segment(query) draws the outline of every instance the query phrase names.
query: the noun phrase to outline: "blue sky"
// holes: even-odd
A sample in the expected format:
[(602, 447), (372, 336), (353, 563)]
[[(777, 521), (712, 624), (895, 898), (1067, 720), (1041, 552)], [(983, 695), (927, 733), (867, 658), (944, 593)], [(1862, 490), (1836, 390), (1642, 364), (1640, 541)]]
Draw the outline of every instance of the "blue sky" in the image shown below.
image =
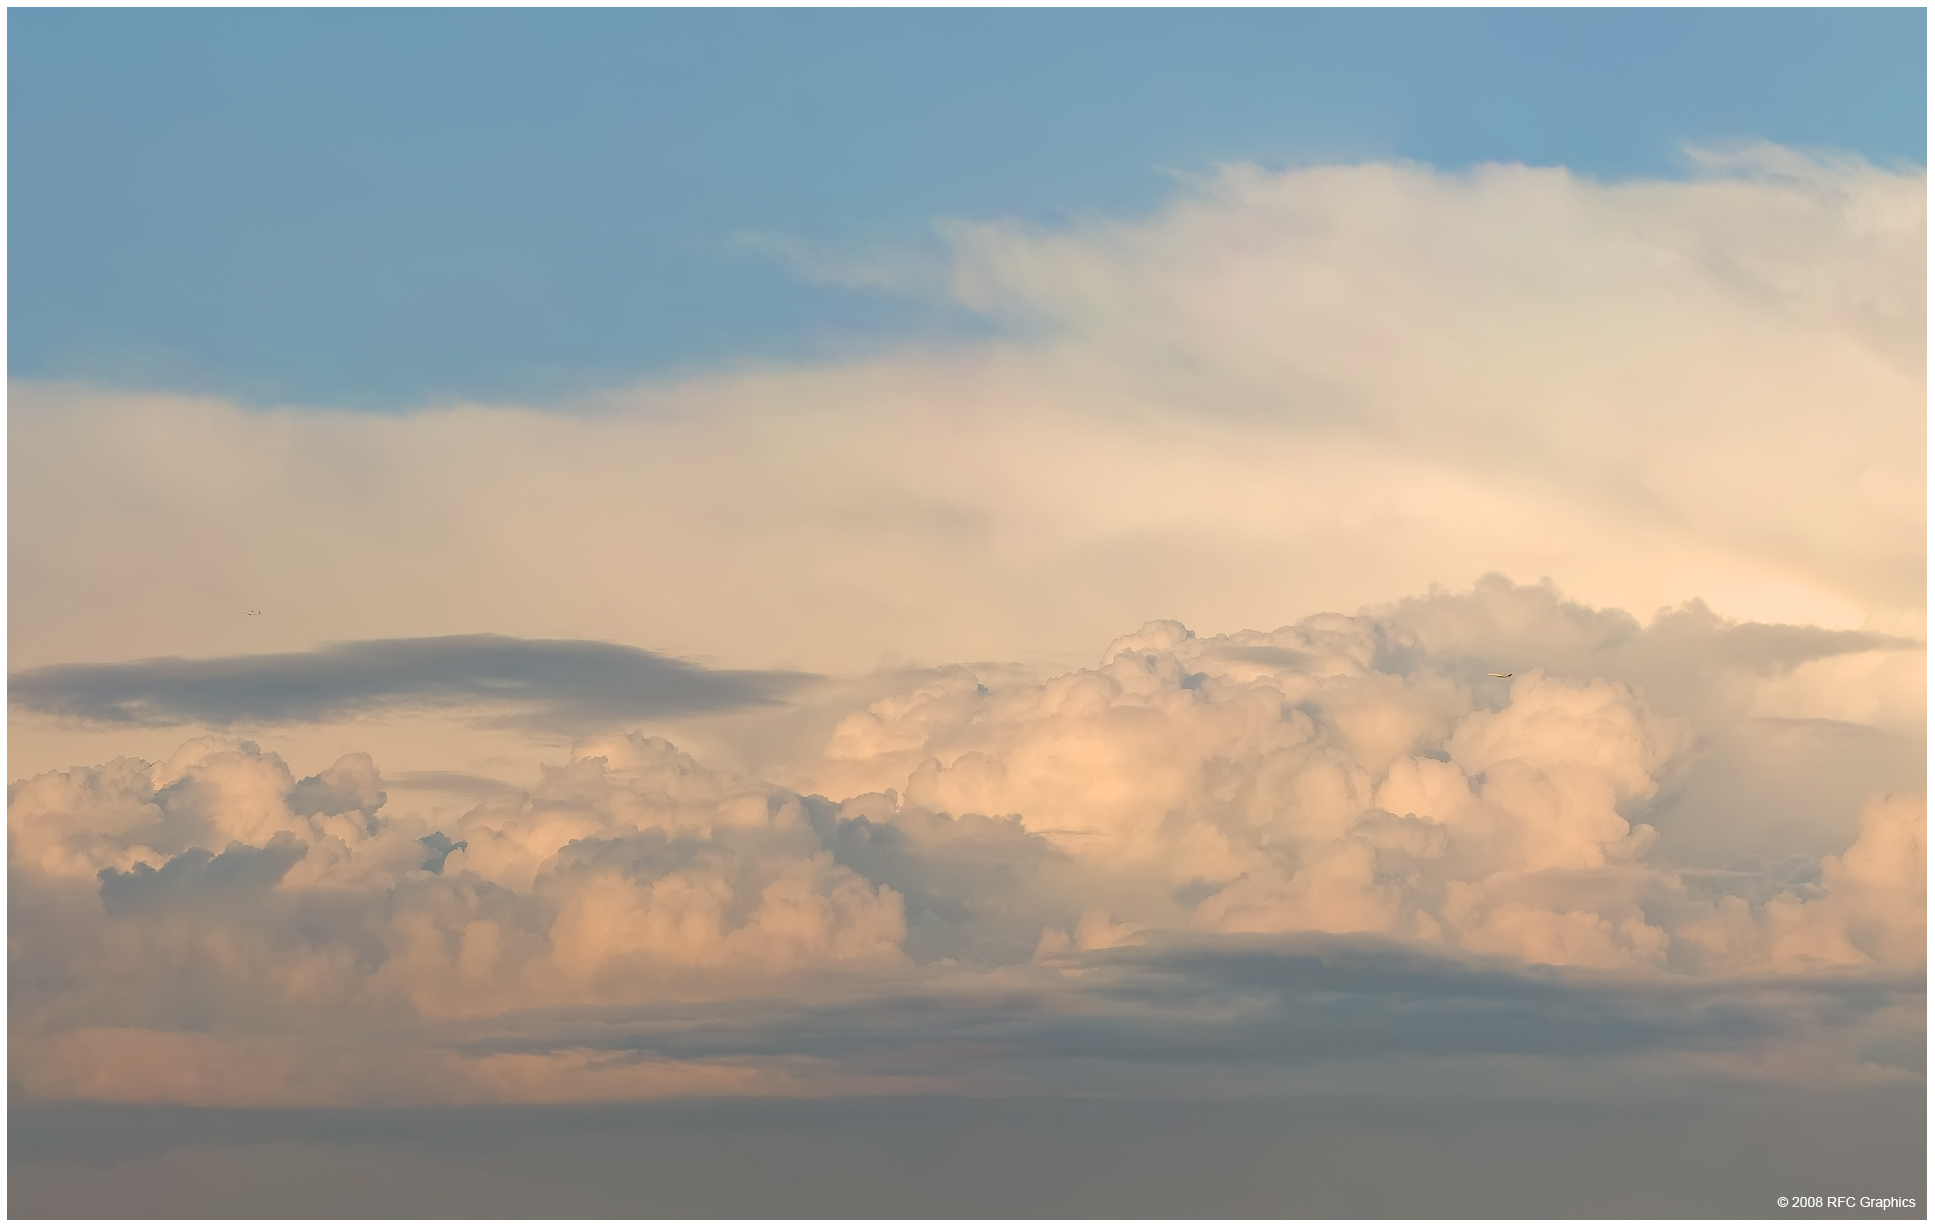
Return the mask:
[(1884, 163), (1925, 160), (1925, 12), (1893, 11), (392, 12), (23, 10), (10, 13), (10, 374), (224, 394), (247, 401), (399, 408), (447, 398), (535, 399), (748, 359), (795, 359), (983, 327), (948, 306), (805, 283), (734, 237), (753, 232), (845, 246), (930, 244), (933, 219), (1139, 213), (1162, 201), (1173, 171), (1244, 159), (1274, 165), (1400, 157), (1452, 168), (1490, 160), (1562, 165), (1601, 178), (1682, 173), (1684, 145), (1748, 138), (1853, 151)]

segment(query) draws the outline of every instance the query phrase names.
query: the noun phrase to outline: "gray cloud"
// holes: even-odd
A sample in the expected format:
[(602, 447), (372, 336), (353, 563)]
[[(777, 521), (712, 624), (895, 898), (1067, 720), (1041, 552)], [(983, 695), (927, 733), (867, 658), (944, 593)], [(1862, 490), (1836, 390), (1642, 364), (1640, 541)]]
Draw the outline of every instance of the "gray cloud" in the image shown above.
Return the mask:
[[(1492, 1056), (1569, 1060), (1748, 1051), (1829, 1028), (1861, 1024), (1889, 1006), (1921, 1004), (1922, 987), (1917, 977), (1872, 973), (1717, 981), (1645, 981), (1443, 953), (1370, 935), (1303, 935), (1159, 935), (1146, 946), (1090, 952), (1057, 961), (1073, 977), (1033, 977), (1005, 988), (898, 990), (809, 1005), (778, 998), (529, 1013), (483, 1025), (478, 1035), (444, 1040), (468, 1055), (553, 1052), (582, 1046), (644, 1058), (707, 1061), (803, 1057), (837, 1062), (854, 1074), (952, 1076), (996, 1083), (1006, 1073), (1037, 1089), (1081, 1090), (1077, 1068), (1108, 1069), (1102, 1088), (1139, 1087), (1129, 1068), (1190, 1070), (1195, 1093), (1241, 1094), (1237, 1082), (1219, 1085), (1217, 1070), (1248, 1082), (1367, 1063), (1459, 1061)], [(1904, 1048), (1885, 1062), (1905, 1074), (1922, 1070), (1922, 1053)]]
[(260, 849), (234, 842), (219, 856), (200, 848), (191, 848), (163, 864), (158, 870), (142, 861), (127, 873), (110, 868), (100, 871), (102, 901), (110, 917), (157, 910), (182, 911), (207, 908), (223, 901), (263, 895), (275, 887), (307, 851), (308, 846), (284, 831)]
[[(1524, 671), (1535, 666), (1557, 676), (1616, 678), (1641, 687), (1655, 707), (1678, 714), (1696, 706), (1719, 676), (1730, 670), (1766, 678), (1830, 656), (1921, 647), (1920, 640), (1877, 632), (1735, 621), (1720, 616), (1699, 600), (1661, 612), (1648, 624), (1621, 609), (1591, 607), (1565, 598), (1551, 582), (1517, 586), (1507, 577), (1493, 572), (1478, 579), (1471, 593), (1440, 591), (1379, 606), (1374, 611), (1391, 631), (1414, 637), (1437, 666), (1465, 679), (1483, 679), (1490, 670)], [(1401, 644), (1384, 649), (1393, 666), (1412, 665)]]
[(340, 643), (314, 651), (203, 659), (159, 658), (131, 662), (58, 664), (21, 671), (10, 676), (10, 702), (26, 711), (102, 724), (148, 726), (315, 721), (404, 706), (456, 707), (481, 705), (510, 710), (490, 718), (491, 724), (577, 731), (645, 718), (773, 703), (808, 676), (780, 671), (716, 670), (623, 645), (595, 641), (537, 640), (483, 634)]
[(516, 791), (513, 785), (496, 779), (463, 772), (433, 770), (398, 773), (384, 777), (384, 784), (389, 790), (405, 792), (440, 792), (468, 798), (486, 798)]

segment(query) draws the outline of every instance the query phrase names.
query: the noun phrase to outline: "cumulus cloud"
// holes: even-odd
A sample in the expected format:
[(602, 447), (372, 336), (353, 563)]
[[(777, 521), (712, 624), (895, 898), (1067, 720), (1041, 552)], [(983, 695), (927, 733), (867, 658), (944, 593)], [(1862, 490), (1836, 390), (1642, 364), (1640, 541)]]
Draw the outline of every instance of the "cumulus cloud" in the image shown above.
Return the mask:
[(1926, 816), (1924, 799), (1892, 796), (1870, 799), (1860, 813), (1860, 838), (1841, 856), (1822, 859), (1819, 890), (1805, 895), (1785, 890), (1756, 908), (1740, 897), (1729, 895), (1683, 926), (1683, 933), (1724, 965), (1766, 967), (1781, 971), (1858, 963), (1871, 959), (1906, 967), (1926, 958)]
[[(1871, 649), (1878, 639), (1732, 624), (1696, 607), (1663, 615), (1644, 629), (1628, 616), (1570, 605), (1548, 588), (1519, 589), (1494, 579), (1462, 599), (1445, 594), (1380, 615), (1320, 616), (1276, 632), (1199, 638), (1178, 623), (1156, 623), (1109, 646), (1102, 665), (1027, 685), (988, 686), (966, 667), (846, 717), (820, 761), (801, 768), (803, 786), (834, 792), (902, 787), (907, 803), (943, 811), (1017, 812), (1028, 827), (1084, 861), (1110, 866), (1115, 891), (1141, 890), (1137, 921), (1238, 931), (1382, 932), (1545, 963), (1592, 966), (1680, 966), (1705, 957), (1672, 938), (1684, 888), (1644, 856), (1657, 838), (1665, 788), (1684, 788), (1708, 739), (1746, 723), (1759, 688), (1808, 662)], [(1439, 657), (1416, 626), (1421, 606), (1457, 613), (1467, 640)], [(1845, 962), (1909, 957), (1876, 932), (1862, 950), (1841, 949)], [(1658, 708), (1625, 676), (1669, 680)], [(1919, 822), (1906, 798), (1887, 803), (1900, 824)], [(1748, 831), (1735, 856), (1769, 852)], [(1510, 682), (1491, 679), (1484, 665), (1516, 665)], [(1903, 884), (1875, 894), (1908, 908)], [(1044, 939), (1056, 949), (1074, 942), (1072, 929)], [(1919, 646), (1886, 640), (1912, 664)], [(1675, 671), (1705, 671), (1691, 686)], [(1487, 661), (1470, 654), (1488, 639)]]
[[(1146, 218), (947, 224), (944, 273), (765, 244), (813, 276), (946, 299), (995, 323), (993, 338), (807, 367), (755, 367), (619, 390), (569, 406), (445, 406), (380, 417), (19, 383), (11, 396), (10, 645), (17, 779), (9, 789), (11, 1079), (20, 1095), (214, 1103), (375, 1103), (1066, 1088), (1173, 1087), (1219, 1068), (1236, 1089), (1297, 1064), (1588, 1057), (1722, 1079), (1919, 1080), (1925, 927), (1925, 176), (1752, 146), (1705, 157), (1689, 181), (1596, 183), (1553, 168), (1372, 166), (1216, 170)], [(527, 776), (492, 751), (396, 764), (391, 740), (293, 769), (257, 726), (429, 709), (536, 742), (563, 730), (580, 741)], [(74, 721), (130, 739), (188, 723), (216, 729), (167, 753), (55, 755)]]
[(1112, 641), (1094, 666), (1060, 672), (966, 665), (897, 674), (898, 687), (838, 715), (823, 742), (752, 772), (707, 767), (665, 739), (636, 733), (588, 737), (531, 788), (483, 787), (453, 820), (399, 806), (371, 757), (352, 753), (309, 778), (249, 740), (198, 737), (162, 763), (124, 758), (14, 782), (9, 810), (15, 1081), (26, 1094), (224, 1103), (449, 1101), (942, 1090), (1051, 1078), (1154, 1079), (1194, 1062), (1316, 1063), (1497, 1053), (1668, 1057), (1719, 1077), (1910, 1079), (1925, 952), (1925, 805), (1920, 778), (1871, 773), (1829, 856), (1781, 845), (1781, 828), (1741, 829), (1724, 865), (1661, 856), (1705, 760), (1800, 671), (1867, 653), (1917, 659), (1920, 647), (1879, 635), (1740, 624), (1688, 606), (1647, 622), (1490, 578), (1475, 589), (1216, 636), (1163, 620)]
[(642, 718), (776, 702), (805, 676), (775, 671), (714, 670), (623, 645), (574, 641), (522, 640), (496, 634), (338, 643), (315, 651), (190, 660), (171, 658), (118, 663), (58, 664), (16, 672), (9, 677), (9, 702), (29, 712), (102, 724), (166, 726), (310, 722), (402, 707), (491, 706), (510, 709), (495, 721), (520, 727), (584, 731)]

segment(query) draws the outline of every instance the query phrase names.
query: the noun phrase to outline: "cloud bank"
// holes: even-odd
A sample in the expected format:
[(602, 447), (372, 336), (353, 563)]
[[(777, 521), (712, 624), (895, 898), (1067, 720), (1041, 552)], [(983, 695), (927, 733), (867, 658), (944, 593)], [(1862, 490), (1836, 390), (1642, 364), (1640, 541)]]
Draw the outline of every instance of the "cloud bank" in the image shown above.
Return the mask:
[[(1231, 167), (1188, 181), (1150, 217), (948, 224), (942, 267), (764, 242), (803, 272), (977, 311), (987, 332), (950, 345), (658, 381), (565, 406), (445, 405), (375, 416), (32, 383), (12, 387), (10, 582), (16, 772), (9, 792), (10, 1090), (16, 1100), (269, 1108), (893, 1100), (968, 1096), (1416, 1105), (1419, 1091), (1558, 1096), (1571, 1111), (1666, 1087), (1708, 1104), (1909, 1104), (1923, 1091), (1925, 1039), (1925, 176), (1761, 147), (1709, 158), (1688, 181), (1603, 183), (1536, 167)], [(433, 716), (470, 737), (426, 753)]]
[[(1846, 781), (1839, 813), (1812, 816), (1815, 856), (1792, 828), (1735, 814), (1705, 863), (1661, 856), (1701, 785), (1740, 769), (1718, 751), (1779, 728), (1854, 727), (1883, 743), (1920, 744), (1921, 647), (1893, 636), (1730, 622), (1697, 605), (1639, 620), (1491, 578), (1480, 585), (1262, 631), (1200, 636), (1171, 620), (1117, 638), (1092, 666), (1058, 673), (973, 664), (913, 672), (898, 691), (835, 715), (829, 736), (752, 774), (706, 767), (665, 739), (633, 733), (586, 738), (532, 789), (489, 791), (439, 827), (394, 802), (372, 757), (355, 753), (303, 779), (255, 742), (202, 736), (162, 763), (125, 759), (15, 781), (9, 799), (13, 1086), (21, 1096), (228, 1105), (522, 1102), (691, 1096), (960, 1093), (1240, 1095), (1374, 1062), (1384, 1071), (1487, 1058), (1651, 1064), (1692, 1078), (1825, 1086), (1920, 1084), (1926, 915), (1924, 782), (1912, 755)], [(1904, 694), (1855, 721), (1806, 715), (1804, 678), (1860, 659)], [(1804, 767), (1841, 752), (1799, 741)]]
[[(442, 406), (377, 417), (18, 383), (11, 396), (13, 661), (21, 669), (72, 661), (296, 651), (323, 643), (494, 629), (509, 635), (635, 643), (744, 666), (849, 674), (897, 661), (1086, 661), (1098, 636), (1166, 614), (1195, 627), (1275, 627), (1293, 612), (1358, 607), (1492, 571), (1556, 578), (1584, 601), (1646, 614), (1697, 597), (1738, 620), (1923, 634), (1925, 593), (1925, 176), (1763, 147), (1705, 157), (1689, 180), (1597, 183), (1561, 170), (1494, 165), (1452, 174), (1400, 163), (1267, 171), (1237, 165), (1183, 183), (1171, 204), (1146, 218), (1081, 218), (1050, 229), (990, 221), (949, 225), (940, 292), (989, 321), (995, 338), (783, 369), (761, 367), (644, 385), (568, 406)], [(847, 280), (903, 285), (873, 252)], [(138, 625), (123, 614), (129, 591), (142, 594)]]

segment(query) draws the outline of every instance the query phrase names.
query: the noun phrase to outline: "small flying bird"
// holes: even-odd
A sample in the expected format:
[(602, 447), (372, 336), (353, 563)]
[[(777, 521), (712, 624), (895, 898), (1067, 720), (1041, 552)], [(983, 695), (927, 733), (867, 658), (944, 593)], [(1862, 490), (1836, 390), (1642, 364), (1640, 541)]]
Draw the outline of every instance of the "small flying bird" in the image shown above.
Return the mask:
[(1513, 676), (1511, 673), (1490, 673), (1489, 676), (1495, 678), (1507, 679)]
[(257, 616), (261, 615), (262, 611), (254, 609), (244, 611), (246, 616)]

